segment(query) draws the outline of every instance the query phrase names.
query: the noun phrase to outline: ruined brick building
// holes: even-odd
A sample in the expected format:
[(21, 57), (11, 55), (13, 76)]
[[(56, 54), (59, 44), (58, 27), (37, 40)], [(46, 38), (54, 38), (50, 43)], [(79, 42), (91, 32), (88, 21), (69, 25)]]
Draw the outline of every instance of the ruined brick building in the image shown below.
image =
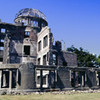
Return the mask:
[(99, 86), (99, 69), (95, 68), (88, 68), (81, 67), (83, 68), (77, 68), (77, 58), (76, 54), (65, 51), (62, 50), (62, 45), (60, 41), (55, 41), (55, 45), (53, 45), (53, 35), (50, 28), (48, 27), (48, 23), (44, 14), (38, 10), (34, 9), (27, 8), (20, 10), (16, 15), (16, 16), (14, 20), (15, 24), (6, 23), (4, 22), (0, 22), (0, 89), (15, 90), (30, 90), (47, 88), (51, 89), (52, 88), (58, 88), (62, 89), (76, 87), (90, 87)]

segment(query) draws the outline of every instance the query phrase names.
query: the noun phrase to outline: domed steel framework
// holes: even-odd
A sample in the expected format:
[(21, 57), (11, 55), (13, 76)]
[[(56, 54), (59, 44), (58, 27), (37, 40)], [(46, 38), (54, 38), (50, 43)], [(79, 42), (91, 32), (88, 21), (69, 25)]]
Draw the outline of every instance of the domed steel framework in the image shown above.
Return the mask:
[(45, 20), (46, 20), (46, 18), (44, 14), (40, 11), (36, 9), (26, 8), (25, 8), (21, 10), (16, 14), (15, 19), (22, 16), (27, 16), (34, 17), (41, 18)]
[(44, 27), (48, 25), (48, 23), (47, 23), (45, 15), (40, 11), (35, 9), (27, 8), (25, 8), (21, 10), (16, 14), (15, 19), (14, 18), (15, 23), (19, 25), (20, 24), (26, 26), (30, 26), (34, 28), (34, 31), (35, 29), (38, 33), (42, 28), (43, 27)]

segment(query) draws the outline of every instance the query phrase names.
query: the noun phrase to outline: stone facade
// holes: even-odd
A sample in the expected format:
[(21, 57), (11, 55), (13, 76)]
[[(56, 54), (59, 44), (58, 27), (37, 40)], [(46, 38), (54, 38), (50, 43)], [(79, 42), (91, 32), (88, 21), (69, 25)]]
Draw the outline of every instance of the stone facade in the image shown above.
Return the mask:
[(0, 88), (1, 90), (5, 90), (26, 91), (33, 91), (49, 90), (53, 89), (54, 90), (59, 89), (59, 90), (82, 89), (90, 89), (88, 88), (95, 89), (99, 89), (100, 85), (100, 69), (96, 68), (80, 67), (79, 68), (75, 67), (70, 67), (72, 66), (66, 67), (48, 66), (39, 65), (35, 65), (32, 63), (28, 63), (26, 64), (1, 64), (0, 67)]
[[(50, 28), (47, 26), (48, 24), (44, 16), (45, 16), (44, 14), (39, 11), (34, 9), (29, 9), (27, 8), (20, 11), (16, 14), (15, 23), (16, 24), (12, 24), (0, 22), (0, 63), (6, 64), (10, 63), (14, 64), (16, 63), (18, 64), (32, 62), (35, 64), (40, 65), (58, 65), (63, 66), (64, 64), (70, 66), (76, 66), (77, 64), (77, 59), (76, 55), (68, 52), (62, 51), (62, 46), (60, 41), (56, 41), (54, 46), (53, 43), (53, 35), (51, 32)], [(52, 56), (55, 55), (56, 57)]]

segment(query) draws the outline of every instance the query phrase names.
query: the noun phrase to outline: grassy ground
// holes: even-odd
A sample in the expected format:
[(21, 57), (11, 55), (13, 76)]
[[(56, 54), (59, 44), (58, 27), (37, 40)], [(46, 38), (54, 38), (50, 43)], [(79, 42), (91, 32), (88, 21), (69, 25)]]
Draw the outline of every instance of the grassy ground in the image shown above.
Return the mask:
[(9, 95), (2, 95), (0, 96), (0, 100), (100, 100), (100, 93), (89, 93), (75, 94), (69, 94), (71, 95), (67, 94), (56, 94), (44, 93), (46, 94), (41, 94), (43, 95), (39, 94), (25, 95), (11, 95), (13, 96)]

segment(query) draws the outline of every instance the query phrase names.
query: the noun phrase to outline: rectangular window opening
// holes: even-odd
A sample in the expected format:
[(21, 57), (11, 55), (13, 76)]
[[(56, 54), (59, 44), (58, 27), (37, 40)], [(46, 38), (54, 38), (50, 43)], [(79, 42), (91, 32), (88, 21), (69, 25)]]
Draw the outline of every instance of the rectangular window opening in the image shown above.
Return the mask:
[(45, 36), (43, 40), (43, 45), (44, 43), (43, 47), (46, 47), (48, 44), (48, 36)]
[(42, 59), (38, 58), (38, 65), (40, 65), (40, 60)]
[(43, 58), (43, 65), (46, 65), (46, 55), (44, 55)]
[(41, 41), (39, 41), (38, 44), (38, 51), (42, 50), (41, 49)]
[(25, 33), (24, 37), (26, 38), (30, 36), (30, 32), (29, 31), (25, 31)]
[(53, 65), (57, 65), (57, 55), (55, 54), (53, 54)]
[(0, 47), (3, 47), (4, 45), (4, 39), (0, 39)]
[(3, 58), (0, 58), (0, 62), (3, 62)]
[(4, 39), (0, 39), (0, 42), (4, 43)]
[(1, 31), (3, 33), (7, 32), (5, 31), (7, 30), (2, 28)]
[(9, 88), (9, 71), (3, 71), (2, 74), (2, 88)]
[(43, 85), (46, 85), (46, 76), (47, 75), (43, 76)]
[(4, 51), (4, 47), (0, 47), (1, 52), (3, 49)]
[(16, 79), (17, 75), (16, 76), (17, 72), (18, 71), (14, 70), (12, 72), (12, 81), (13, 79), (12, 84), (12, 88), (16, 88), (16, 81), (17, 83)]
[(24, 55), (30, 55), (30, 46), (24, 46)]
[(38, 27), (38, 22), (37, 21), (33, 21), (34, 26), (37, 27)]

